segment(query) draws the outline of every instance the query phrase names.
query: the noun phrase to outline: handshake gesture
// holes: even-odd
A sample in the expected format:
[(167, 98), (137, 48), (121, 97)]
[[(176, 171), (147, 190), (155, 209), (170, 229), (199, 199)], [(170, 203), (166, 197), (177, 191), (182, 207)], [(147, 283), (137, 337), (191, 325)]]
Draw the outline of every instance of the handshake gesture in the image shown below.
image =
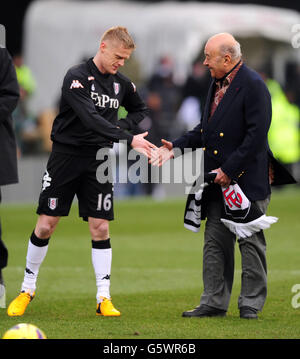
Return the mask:
[(158, 166), (158, 167), (162, 166), (165, 162), (172, 158), (174, 158), (173, 146), (172, 142), (167, 141), (163, 139), (161, 141), (163, 145), (155, 151), (152, 151), (151, 157), (149, 161), (149, 163), (153, 165), (154, 166)]
[[(161, 141), (163, 145), (159, 148), (150, 142), (144, 139), (148, 134), (148, 132), (144, 132), (144, 133), (134, 136), (131, 146), (137, 151), (145, 155), (149, 158), (149, 162), (151, 165), (161, 167), (165, 162), (174, 157), (173, 145), (172, 142), (167, 141), (163, 139)], [(211, 171), (218, 173), (214, 181), (216, 183), (223, 187), (229, 186), (231, 182), (231, 178), (224, 173), (220, 167)]]
[(148, 131), (134, 136), (132, 142), (130, 146), (138, 152), (143, 154), (149, 158), (149, 163), (155, 166), (160, 166), (168, 160), (174, 157), (173, 149), (173, 144), (170, 142), (162, 139), (163, 146), (159, 148), (144, 138), (148, 135)]
[[(152, 153), (151, 157), (149, 161), (153, 166), (162, 166), (165, 162), (174, 157), (173, 145), (172, 142), (167, 141), (163, 139), (161, 141), (163, 145), (159, 148), (158, 148), (154, 151), (152, 151)], [(229, 186), (231, 182), (231, 178), (226, 175), (221, 168), (217, 168), (217, 169), (212, 170), (212, 172), (216, 172), (217, 174), (214, 181), (216, 183), (223, 187), (227, 187)]]

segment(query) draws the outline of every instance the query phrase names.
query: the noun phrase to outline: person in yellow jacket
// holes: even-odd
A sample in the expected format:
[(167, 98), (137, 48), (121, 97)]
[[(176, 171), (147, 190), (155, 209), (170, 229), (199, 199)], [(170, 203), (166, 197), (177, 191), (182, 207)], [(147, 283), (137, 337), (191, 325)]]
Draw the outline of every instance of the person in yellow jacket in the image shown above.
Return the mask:
[(13, 60), (16, 72), (18, 82), (20, 90), (20, 100), (16, 109), (13, 114), (14, 121), (16, 134), (19, 150), (22, 152), (27, 152), (29, 143), (33, 143), (38, 140), (39, 135), (38, 134), (36, 118), (33, 117), (29, 112), (27, 106), (27, 102), (31, 95), (32, 96), (36, 89), (36, 83), (33, 75), (31, 70), (28, 66), (24, 64), (22, 55), (17, 55), (13, 56)]
[(25, 94), (23, 95), (29, 96), (35, 92), (36, 86), (35, 80), (33, 75), (32, 72), (28, 66), (24, 64), (23, 59), (21, 55), (15, 55), (13, 59), (17, 76), (17, 78), (21, 91), (25, 92)]
[(271, 95), (272, 103), (272, 120), (268, 135), (269, 145), (276, 159), (277, 159), (283, 164), (292, 170), (292, 166), (300, 160), (300, 133), (299, 129), (300, 123), (300, 111), (297, 105), (290, 103), (286, 95), (280, 85), (276, 80), (268, 78), (265, 81)]

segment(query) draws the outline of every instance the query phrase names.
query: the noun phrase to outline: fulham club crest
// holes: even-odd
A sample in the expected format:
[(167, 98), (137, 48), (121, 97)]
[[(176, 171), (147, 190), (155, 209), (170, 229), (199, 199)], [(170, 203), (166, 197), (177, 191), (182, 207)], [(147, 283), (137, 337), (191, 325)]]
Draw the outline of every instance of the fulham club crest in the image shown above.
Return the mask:
[(115, 95), (118, 95), (120, 91), (120, 84), (116, 82), (114, 82), (113, 85)]
[(48, 207), (52, 210), (56, 209), (58, 200), (58, 198), (48, 198)]

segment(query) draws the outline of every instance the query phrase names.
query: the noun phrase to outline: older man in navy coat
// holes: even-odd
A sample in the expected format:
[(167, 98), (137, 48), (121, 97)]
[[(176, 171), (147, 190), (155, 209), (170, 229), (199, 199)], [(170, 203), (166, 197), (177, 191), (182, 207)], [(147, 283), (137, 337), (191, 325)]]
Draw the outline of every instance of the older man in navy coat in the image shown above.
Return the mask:
[[(220, 220), (223, 203), (221, 186), (228, 186), (233, 179), (238, 183), (245, 195), (265, 213), (270, 197), (269, 168), (269, 150), (267, 135), (271, 120), (271, 101), (269, 92), (259, 74), (247, 67), (243, 62), (239, 43), (229, 33), (221, 33), (210, 38), (206, 43), (204, 64), (210, 71), (213, 80), (209, 89), (203, 117), (200, 124), (192, 130), (173, 142), (162, 140), (164, 146), (159, 151), (162, 163), (173, 156), (173, 148), (203, 148), (205, 172), (217, 171), (215, 182), (204, 191), (202, 212), (207, 219), (204, 237), (203, 272), (204, 291), (201, 297), (200, 305), (194, 309), (183, 313), (183, 317), (198, 317), (225, 316), (227, 311), (231, 294), (234, 275), (234, 257), (235, 235), (226, 228)], [(241, 318), (256, 319), (258, 311), (262, 311), (267, 293), (266, 243), (263, 230), (247, 238), (238, 239), (242, 262), (241, 290), (238, 302)]]

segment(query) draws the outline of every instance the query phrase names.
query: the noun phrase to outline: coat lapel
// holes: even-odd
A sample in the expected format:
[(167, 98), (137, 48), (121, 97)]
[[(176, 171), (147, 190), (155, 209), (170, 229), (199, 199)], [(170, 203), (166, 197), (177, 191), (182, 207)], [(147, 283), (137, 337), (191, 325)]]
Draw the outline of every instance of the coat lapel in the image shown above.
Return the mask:
[(209, 112), (210, 110), (210, 106), (213, 94), (212, 92), (209, 99), (208, 97), (209, 103), (207, 101), (207, 115), (205, 112), (205, 119), (204, 124), (206, 121), (206, 126), (205, 130), (206, 136), (211, 133), (222, 119), (229, 108), (232, 102), (239, 92), (242, 86), (242, 81), (241, 81), (243, 73), (244, 66), (243, 64), (241, 68), (237, 73), (232, 82), (228, 88), (224, 96), (219, 104), (210, 120), (208, 121)]
[(203, 122), (202, 127), (203, 125), (204, 134), (207, 130), (208, 126), (208, 119), (209, 117), (211, 104), (212, 98), (214, 94), (215, 84), (214, 86), (214, 81), (212, 81), (209, 88), (207, 97), (204, 110), (203, 117)]

